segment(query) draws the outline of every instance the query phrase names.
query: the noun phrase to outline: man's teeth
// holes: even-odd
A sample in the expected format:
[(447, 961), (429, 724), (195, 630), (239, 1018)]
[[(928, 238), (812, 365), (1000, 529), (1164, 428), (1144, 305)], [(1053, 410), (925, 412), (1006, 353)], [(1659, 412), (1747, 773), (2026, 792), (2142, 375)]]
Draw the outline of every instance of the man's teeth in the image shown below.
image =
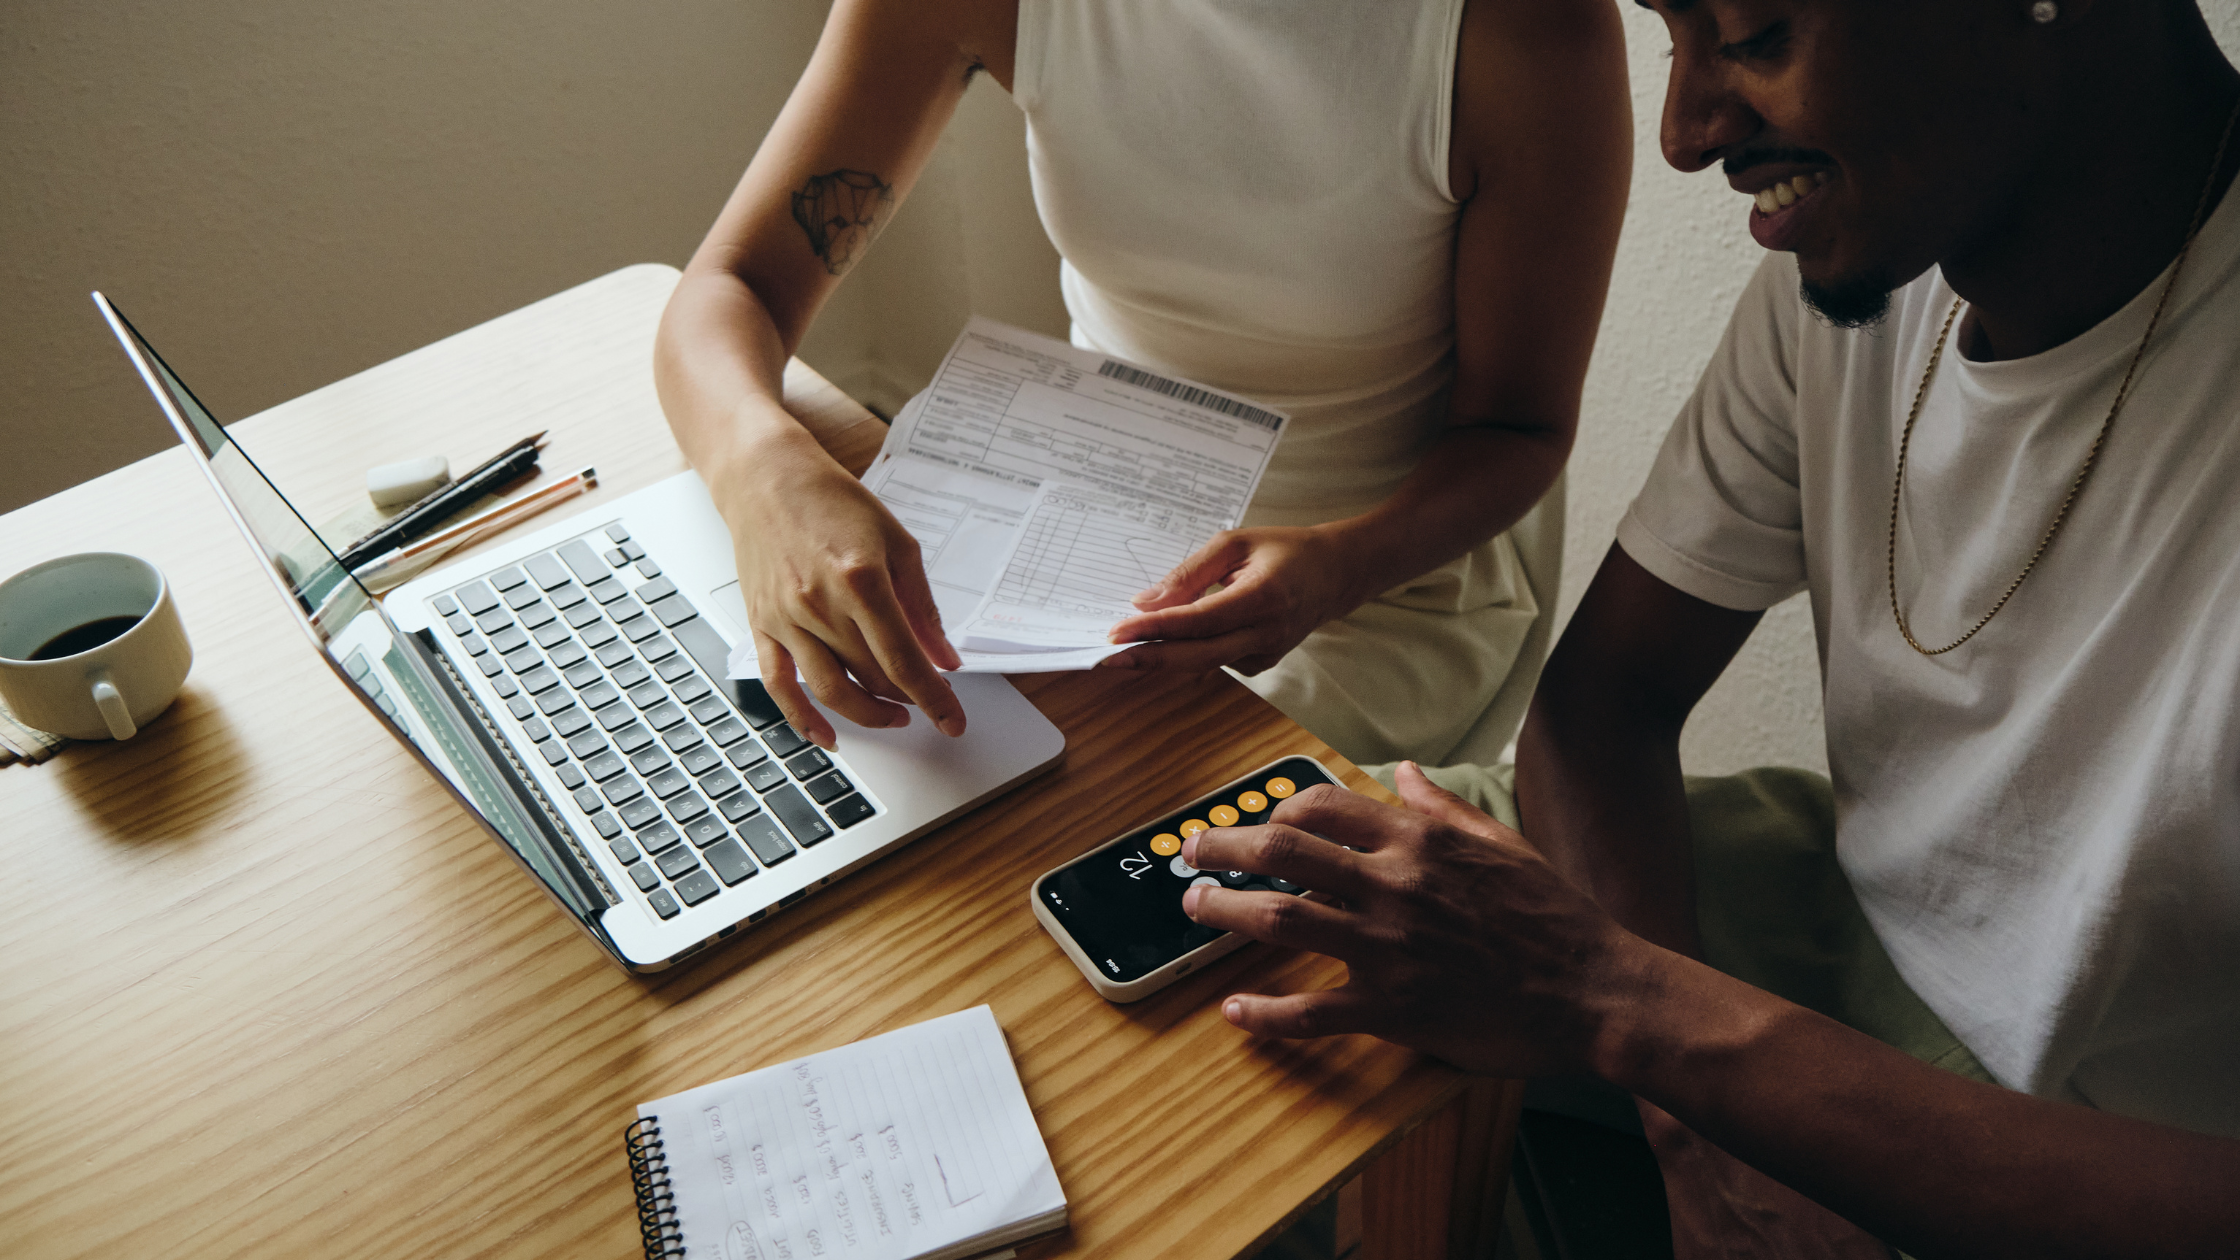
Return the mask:
[(1770, 215), (1787, 206), (1827, 183), (1829, 177), (1823, 173), (1811, 173), (1798, 176), (1789, 181), (1771, 186), (1754, 194), (1755, 203), (1759, 211)]

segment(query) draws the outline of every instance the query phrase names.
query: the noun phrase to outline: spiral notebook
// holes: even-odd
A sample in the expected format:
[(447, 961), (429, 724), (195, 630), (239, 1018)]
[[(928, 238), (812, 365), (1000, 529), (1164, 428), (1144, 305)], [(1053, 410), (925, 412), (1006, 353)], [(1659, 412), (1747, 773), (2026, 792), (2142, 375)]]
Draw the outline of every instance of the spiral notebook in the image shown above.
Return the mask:
[(625, 1138), (647, 1260), (960, 1260), (1059, 1228), (1067, 1221), (1064, 1196), (993, 1013), (984, 1005), (824, 1052), (730, 1078), (642, 1105)]

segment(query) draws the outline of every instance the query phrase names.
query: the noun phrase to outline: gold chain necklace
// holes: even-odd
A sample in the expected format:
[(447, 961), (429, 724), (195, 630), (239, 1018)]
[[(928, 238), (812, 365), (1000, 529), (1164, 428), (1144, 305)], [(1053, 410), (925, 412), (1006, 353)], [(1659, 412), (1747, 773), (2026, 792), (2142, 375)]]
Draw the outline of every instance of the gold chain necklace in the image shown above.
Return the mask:
[(2184, 261), (2202, 225), (2235, 122), (2240, 122), (2240, 106), (2236, 106), (2224, 129), (2183, 244), (2109, 410), (2077, 474), (2024, 567), (1985, 614), (1959, 638), (1941, 648), (1927, 648), (1915, 638), (1899, 602), (1895, 578), (1895, 558), (1900, 506), (1911, 436), (1950, 333), (1965, 300), (1956, 297), (1933, 348), (1902, 433), (1893, 492), (1886, 557), (1886, 572), (1890, 606), (1896, 625), (1908, 645), (1924, 656), (1940, 655), (1956, 649), (1979, 633), (2007, 604), (2049, 548), (2090, 475), (2179, 278)]

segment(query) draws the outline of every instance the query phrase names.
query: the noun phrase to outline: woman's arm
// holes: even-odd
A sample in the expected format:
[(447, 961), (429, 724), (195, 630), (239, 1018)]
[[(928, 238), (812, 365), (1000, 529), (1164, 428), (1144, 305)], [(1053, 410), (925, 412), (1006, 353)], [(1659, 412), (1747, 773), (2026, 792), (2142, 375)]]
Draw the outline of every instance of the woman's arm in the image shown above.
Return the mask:
[[(1445, 563), (1514, 524), (1545, 494), (1564, 465), (1575, 433), (1581, 389), (1600, 319), (1630, 178), (1631, 125), (1620, 18), (1603, 0), (1519, 5), (1477, 0), (1465, 9), (1456, 63), (1450, 187), (1461, 203), (1455, 254), (1455, 371), (1445, 432), (1391, 497), (1363, 515), (1304, 529), (1246, 529), (1223, 533), (1137, 601), (1147, 612), (1115, 626), (1114, 641), (1159, 640), (1107, 660), (1114, 667), (1207, 669), (1230, 664), (1249, 674), (1268, 667), (1317, 627), (1400, 583)], [(1200, 598), (1216, 582), (1225, 589)]]
[(901, 725), (909, 720), (902, 701), (918, 705), (944, 732), (961, 733), (965, 716), (937, 667), (954, 667), (914, 541), (865, 488), (824, 453), (817, 437), (782, 405), (783, 366), (839, 279), (859, 260), (910, 190), (976, 69), (1009, 84), (1016, 0), (837, 0), (812, 61), (681, 280), (664, 315), (656, 345), (655, 378), (672, 429), (733, 533), (742, 590), (769, 690), (800, 732), (829, 749), (834, 735), (796, 681), (833, 710), (865, 726)]

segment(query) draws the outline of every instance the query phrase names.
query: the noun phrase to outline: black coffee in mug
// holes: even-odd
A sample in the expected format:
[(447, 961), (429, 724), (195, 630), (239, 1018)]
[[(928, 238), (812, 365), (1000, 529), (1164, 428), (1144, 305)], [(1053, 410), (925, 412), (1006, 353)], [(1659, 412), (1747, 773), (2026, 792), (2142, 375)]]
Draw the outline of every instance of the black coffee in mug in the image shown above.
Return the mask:
[(117, 616), (97, 619), (68, 629), (53, 637), (32, 652), (28, 659), (35, 661), (53, 660), (89, 651), (122, 635), (139, 623), (141, 616)]

